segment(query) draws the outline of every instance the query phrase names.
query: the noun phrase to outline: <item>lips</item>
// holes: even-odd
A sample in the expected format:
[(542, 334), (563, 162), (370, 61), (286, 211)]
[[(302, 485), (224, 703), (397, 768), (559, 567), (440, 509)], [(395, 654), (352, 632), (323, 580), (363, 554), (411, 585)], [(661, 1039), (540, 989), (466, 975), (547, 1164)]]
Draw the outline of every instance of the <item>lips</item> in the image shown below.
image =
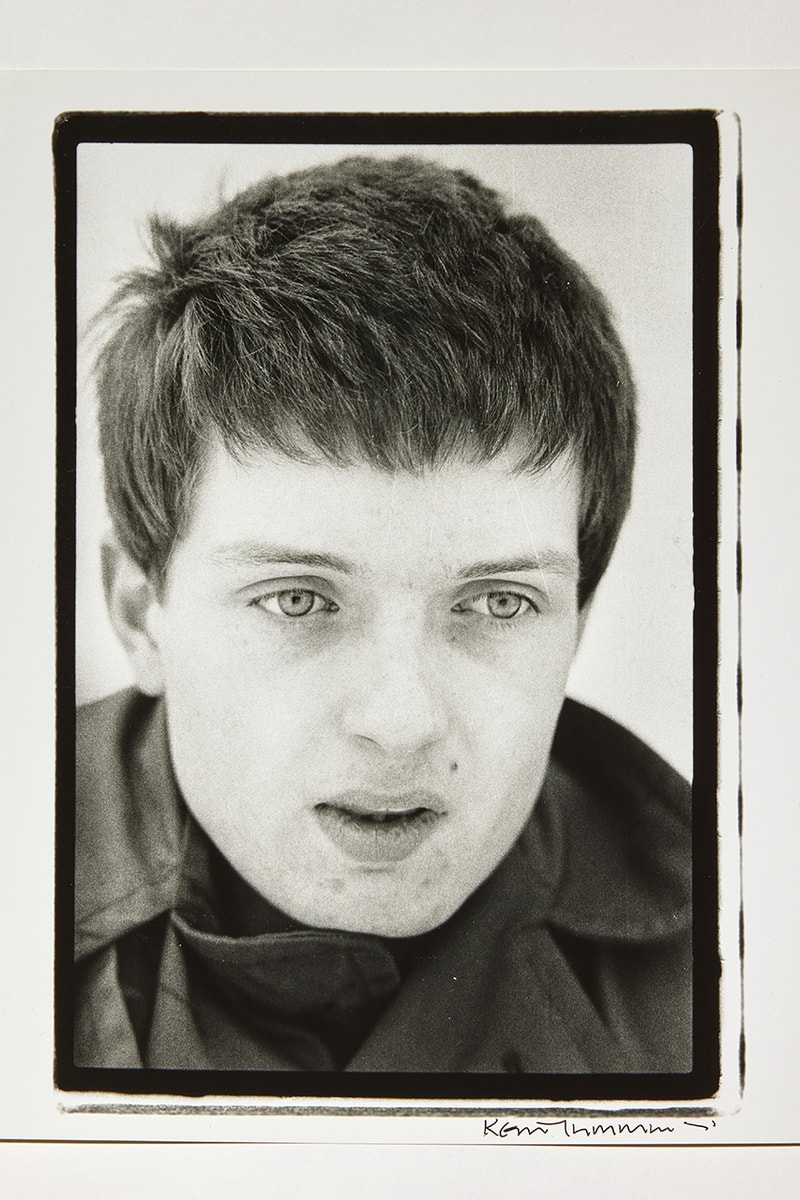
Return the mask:
[(377, 823), (398, 822), (412, 819), (430, 810), (423, 808), (417, 808), (409, 810), (383, 811), (372, 813), (361, 813), (343, 808), (338, 810), (344, 815), (359, 821), (364, 821)]
[(314, 815), (322, 831), (337, 848), (348, 857), (364, 863), (397, 862), (413, 854), (432, 833), (437, 825), (445, 816), (444, 802), (437, 794), (428, 792), (416, 792), (390, 796), (359, 791), (338, 795), (315, 806)]

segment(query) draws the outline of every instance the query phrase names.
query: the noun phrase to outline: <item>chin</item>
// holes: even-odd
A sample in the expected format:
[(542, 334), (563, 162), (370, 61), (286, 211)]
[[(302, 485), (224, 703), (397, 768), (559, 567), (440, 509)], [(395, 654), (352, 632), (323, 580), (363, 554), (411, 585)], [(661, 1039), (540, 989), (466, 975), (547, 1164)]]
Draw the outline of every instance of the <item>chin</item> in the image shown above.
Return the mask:
[(429, 932), (441, 925), (455, 912), (459, 904), (449, 907), (439, 906), (433, 911), (413, 912), (403, 913), (351, 912), (347, 914), (337, 914), (333, 921), (327, 921), (325, 927), (353, 933), (359, 933), (388, 938), (405, 938), (419, 936)]

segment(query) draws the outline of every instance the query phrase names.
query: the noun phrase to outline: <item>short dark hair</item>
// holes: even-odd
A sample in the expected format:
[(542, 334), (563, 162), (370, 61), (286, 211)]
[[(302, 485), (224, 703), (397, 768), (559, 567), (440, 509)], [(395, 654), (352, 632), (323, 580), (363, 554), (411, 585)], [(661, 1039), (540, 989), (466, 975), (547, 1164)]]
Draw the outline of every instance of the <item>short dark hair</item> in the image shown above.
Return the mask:
[(634, 387), (629, 364), (603, 297), (581, 268), (557, 246), (537, 218), (508, 213), (498, 195), (465, 172), (408, 156), (389, 161), (357, 157), (260, 182), (193, 225), (152, 217), (153, 267), (127, 274), (104, 314), (112, 329), (97, 359), (100, 437), (109, 509), (122, 545), (151, 578), (163, 579), (173, 545), (184, 527), (209, 434), (215, 432), (233, 455), (264, 444), (299, 459), (310, 445), (334, 462), (364, 461), (381, 469), (420, 470), (459, 455), (487, 461), (521, 438), (526, 450), (513, 469), (535, 471), (569, 451), (580, 468), (583, 488), (579, 535), (581, 604), (592, 593), (607, 565), (629, 504), (636, 432)]

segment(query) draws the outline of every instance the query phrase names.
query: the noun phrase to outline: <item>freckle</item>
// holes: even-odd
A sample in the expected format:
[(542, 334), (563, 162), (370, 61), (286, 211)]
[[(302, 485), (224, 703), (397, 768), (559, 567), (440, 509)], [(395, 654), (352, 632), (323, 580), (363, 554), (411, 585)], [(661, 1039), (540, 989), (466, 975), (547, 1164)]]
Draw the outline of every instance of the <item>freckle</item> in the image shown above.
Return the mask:
[(458, 768), (458, 764), (456, 761), (452, 761), (450, 765), (450, 771), (453, 773), (457, 772)]

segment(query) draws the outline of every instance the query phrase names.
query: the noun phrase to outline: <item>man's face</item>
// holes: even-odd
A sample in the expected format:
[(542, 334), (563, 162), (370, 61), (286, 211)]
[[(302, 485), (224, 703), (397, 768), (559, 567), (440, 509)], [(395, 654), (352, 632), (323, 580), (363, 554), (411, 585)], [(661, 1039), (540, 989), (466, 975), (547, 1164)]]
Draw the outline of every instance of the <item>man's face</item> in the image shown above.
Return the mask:
[(383, 473), (367, 466), (305, 465), (267, 451), (240, 464), (216, 446), (199, 485), (188, 530), (174, 550), (164, 596), (150, 614), (167, 706), (170, 746), (179, 786), (191, 811), (230, 863), (264, 897), (303, 924), (393, 936), (414, 936), (444, 922), (492, 871), (516, 840), (539, 794), (577, 638), (577, 552), (578, 482), (574, 468), (563, 461), (535, 476), (513, 476), (504, 458), (483, 465), (453, 464), (418, 475)]

